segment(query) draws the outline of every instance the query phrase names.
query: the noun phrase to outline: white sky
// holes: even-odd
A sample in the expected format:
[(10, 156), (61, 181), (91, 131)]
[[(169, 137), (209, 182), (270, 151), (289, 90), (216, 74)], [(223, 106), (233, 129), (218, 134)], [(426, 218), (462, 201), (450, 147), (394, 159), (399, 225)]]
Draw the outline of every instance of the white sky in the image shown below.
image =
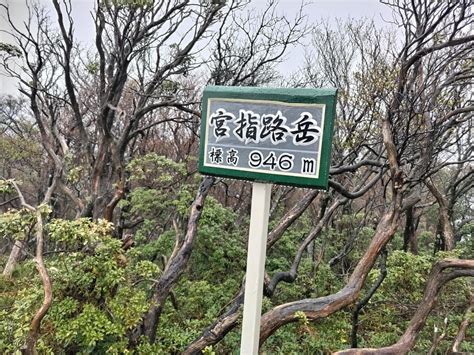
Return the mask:
[[(388, 25), (383, 21), (391, 20), (391, 12), (389, 8), (381, 3), (377, 0), (314, 0), (305, 9), (305, 13), (308, 17), (309, 24), (318, 22), (322, 19), (332, 21), (337, 18), (341, 19), (350, 18), (360, 19), (361, 18), (373, 18), (377, 25), (382, 26)], [(73, 0), (73, 15), (75, 23), (75, 38), (81, 42), (93, 44), (94, 39), (94, 27), (90, 12), (94, 4), (94, 0)], [(25, 4), (25, 0), (0, 0), (0, 2), (9, 4), (11, 11), (12, 17), (18, 24), (25, 20), (27, 12)], [(300, 0), (280, 0), (277, 8), (279, 12), (286, 15), (290, 18), (294, 17), (299, 8), (300, 4)], [(16, 81), (6, 77), (0, 72), (0, 94), (8, 93), (11, 94), (16, 94)], [(266, 0), (252, 0), (250, 5), (259, 9), (263, 8), (267, 2)], [(304, 56), (304, 48), (296, 48), (292, 50), (292, 58)], [(39, 0), (43, 4), (51, 11), (51, 15), (55, 17), (54, 9), (51, 1), (45, 0)], [(0, 19), (0, 30), (4, 30), (8, 28), (3, 13)], [(5, 33), (0, 32), (0, 42), (12, 43)], [(295, 64), (293, 59), (291, 65), (293, 71), (299, 64)]]

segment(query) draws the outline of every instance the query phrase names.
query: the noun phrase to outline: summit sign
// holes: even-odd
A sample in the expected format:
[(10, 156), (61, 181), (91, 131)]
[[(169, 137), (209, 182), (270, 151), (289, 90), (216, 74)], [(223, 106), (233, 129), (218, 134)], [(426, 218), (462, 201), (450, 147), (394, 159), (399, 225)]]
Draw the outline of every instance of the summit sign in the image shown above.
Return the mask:
[(209, 86), (203, 92), (200, 147), (199, 171), (204, 174), (253, 181), (244, 300), (240, 354), (258, 354), (266, 248), (272, 183), (323, 189), (327, 189), (336, 98), (336, 89), (304, 89), (229, 87)]
[(328, 173), (336, 93), (336, 89), (304, 89), (225, 87), (213, 86), (205, 88), (202, 105), (201, 146), (199, 169), (201, 173), (210, 175), (264, 182), (306, 187), (327, 188)]

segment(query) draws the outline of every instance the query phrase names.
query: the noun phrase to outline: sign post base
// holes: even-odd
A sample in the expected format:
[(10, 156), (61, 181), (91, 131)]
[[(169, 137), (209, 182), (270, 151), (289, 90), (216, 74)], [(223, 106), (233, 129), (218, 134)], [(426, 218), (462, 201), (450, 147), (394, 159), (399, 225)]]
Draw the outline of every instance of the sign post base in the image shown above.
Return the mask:
[(244, 303), (243, 318), (240, 355), (249, 355), (258, 354), (260, 329), (261, 309), (262, 304), (266, 249), (271, 192), (272, 184), (260, 183), (253, 183), (251, 210), (246, 273)]

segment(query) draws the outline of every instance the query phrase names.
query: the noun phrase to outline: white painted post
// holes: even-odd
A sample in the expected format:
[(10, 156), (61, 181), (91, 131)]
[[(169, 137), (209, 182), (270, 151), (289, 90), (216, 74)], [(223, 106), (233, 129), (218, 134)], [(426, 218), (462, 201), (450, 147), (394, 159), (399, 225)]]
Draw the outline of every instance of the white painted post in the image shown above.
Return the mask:
[(250, 225), (247, 258), (243, 318), (240, 355), (258, 355), (261, 312), (262, 301), (267, 237), (271, 190), (273, 184), (259, 183), (253, 183)]

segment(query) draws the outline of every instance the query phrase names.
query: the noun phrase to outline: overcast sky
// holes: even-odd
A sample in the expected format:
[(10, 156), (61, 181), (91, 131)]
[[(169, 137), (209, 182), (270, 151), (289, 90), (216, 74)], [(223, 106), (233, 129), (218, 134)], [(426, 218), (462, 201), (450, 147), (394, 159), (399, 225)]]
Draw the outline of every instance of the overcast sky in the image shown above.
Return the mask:
[[(309, 23), (316, 23), (322, 19), (326, 19), (332, 21), (338, 18), (354, 18), (358, 19), (363, 18), (373, 18), (376, 23), (380, 26), (386, 26), (385, 20), (391, 20), (391, 12), (389, 8), (381, 3), (377, 0), (314, 0), (305, 9), (305, 13), (308, 17)], [(75, 29), (75, 35), (76, 39), (84, 43), (93, 44), (94, 36), (94, 28), (90, 12), (94, 4), (94, 0), (73, 0), (73, 16), (76, 24)], [(11, 9), (12, 17), (18, 24), (26, 18), (26, 11), (25, 0), (0, 0), (0, 2), (9, 4)], [(290, 18), (297, 13), (300, 3), (298, 0), (280, 0), (278, 6), (279, 12), (288, 15)], [(0, 78), (0, 94), (7, 93), (14, 93), (16, 83), (2, 75)], [(252, 0), (251, 5), (257, 8), (263, 8), (267, 1), (265, 0)], [(50, 1), (46, 0), (39, 0), (43, 4), (51, 11), (51, 15), (54, 16), (54, 9)], [(3, 12), (0, 21), (0, 29), (3, 30), (7, 29)], [(10, 43), (8, 36), (0, 32), (0, 41)], [(297, 56), (303, 56), (303, 49), (301, 48), (296, 50)]]

